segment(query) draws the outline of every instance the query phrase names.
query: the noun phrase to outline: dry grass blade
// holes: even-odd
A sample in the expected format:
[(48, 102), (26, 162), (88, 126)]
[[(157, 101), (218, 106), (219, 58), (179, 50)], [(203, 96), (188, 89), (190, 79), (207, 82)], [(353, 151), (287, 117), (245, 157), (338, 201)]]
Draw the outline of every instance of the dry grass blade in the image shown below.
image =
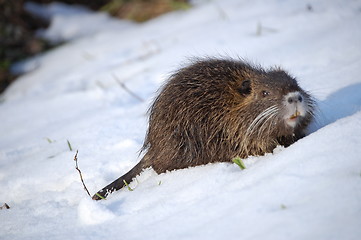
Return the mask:
[(122, 88), (128, 93), (135, 98), (141, 102), (144, 102), (144, 99), (143, 99), (137, 95), (129, 89), (127, 88), (125, 84), (118, 79), (117, 76), (113, 75), (113, 77), (120, 86)]
[(10, 206), (6, 203), (4, 203), (3, 206), (0, 207), (0, 210), (5, 209), (10, 209)]

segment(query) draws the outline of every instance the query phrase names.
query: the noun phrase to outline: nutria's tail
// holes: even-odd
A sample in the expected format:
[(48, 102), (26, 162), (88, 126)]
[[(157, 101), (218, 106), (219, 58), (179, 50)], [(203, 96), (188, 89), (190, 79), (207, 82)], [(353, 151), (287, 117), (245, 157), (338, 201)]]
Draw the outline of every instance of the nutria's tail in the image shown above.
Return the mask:
[(97, 200), (104, 199), (111, 193), (114, 191), (118, 190), (125, 186), (125, 181), (127, 184), (131, 182), (133, 178), (140, 174), (144, 167), (143, 164), (143, 160), (142, 160), (128, 172), (111, 183), (96, 193), (92, 198), (93, 200)]

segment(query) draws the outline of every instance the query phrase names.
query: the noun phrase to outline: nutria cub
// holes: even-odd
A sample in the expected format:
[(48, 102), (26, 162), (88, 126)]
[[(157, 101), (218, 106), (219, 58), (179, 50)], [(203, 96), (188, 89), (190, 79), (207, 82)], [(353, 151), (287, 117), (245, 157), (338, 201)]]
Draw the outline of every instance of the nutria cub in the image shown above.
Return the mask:
[(314, 114), (315, 102), (307, 92), (300, 88), (295, 79), (279, 68), (271, 69), (267, 71), (239, 60), (204, 59), (195, 61), (190, 65), (180, 69), (171, 76), (150, 108), (149, 127), (142, 150), (145, 154), (141, 161), (130, 171), (99, 191), (92, 199), (97, 200), (104, 198), (110, 193), (123, 187), (125, 182), (129, 183), (145, 168), (152, 167), (158, 174), (170, 170), (185, 168), (215, 162), (231, 162), (233, 158), (237, 156), (244, 158), (250, 155), (262, 155), (273, 150), (278, 145), (288, 146), (304, 136), (305, 129), (313, 118)]

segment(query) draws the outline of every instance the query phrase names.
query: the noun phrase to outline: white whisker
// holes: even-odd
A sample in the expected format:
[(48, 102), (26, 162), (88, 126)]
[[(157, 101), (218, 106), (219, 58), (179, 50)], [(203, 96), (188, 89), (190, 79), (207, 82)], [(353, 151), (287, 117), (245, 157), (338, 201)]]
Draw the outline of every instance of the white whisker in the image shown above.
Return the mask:
[[(274, 117), (278, 114), (278, 111), (274, 111), (276, 112), (272, 112), (272, 114), (268, 115), (268, 118), (264, 121), (263, 122), (259, 129), (258, 134), (258, 139), (260, 139), (261, 141), (262, 136), (265, 136), (265, 133), (267, 129), (269, 134), (271, 131), (272, 124), (277, 118)], [(266, 124), (266, 123), (271, 120), (271, 122), (270, 124)], [(267, 135), (269, 135), (268, 133)]]
[(266, 109), (257, 116), (252, 122), (248, 128), (246, 132), (246, 135), (251, 135), (255, 129), (267, 119), (269, 119), (272, 114), (272, 118), (274, 114), (275, 115), (278, 111), (278, 107), (274, 105)]

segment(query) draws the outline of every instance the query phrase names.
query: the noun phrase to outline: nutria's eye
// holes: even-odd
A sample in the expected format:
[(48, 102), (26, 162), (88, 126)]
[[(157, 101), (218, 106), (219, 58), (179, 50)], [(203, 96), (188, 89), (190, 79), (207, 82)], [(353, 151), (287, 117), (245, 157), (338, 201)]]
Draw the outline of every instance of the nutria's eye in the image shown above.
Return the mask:
[(241, 85), (241, 86), (238, 90), (241, 95), (245, 96), (251, 93), (251, 84), (250, 80), (244, 80)]
[(262, 96), (265, 97), (269, 96), (270, 94), (270, 92), (266, 91), (262, 91)]

